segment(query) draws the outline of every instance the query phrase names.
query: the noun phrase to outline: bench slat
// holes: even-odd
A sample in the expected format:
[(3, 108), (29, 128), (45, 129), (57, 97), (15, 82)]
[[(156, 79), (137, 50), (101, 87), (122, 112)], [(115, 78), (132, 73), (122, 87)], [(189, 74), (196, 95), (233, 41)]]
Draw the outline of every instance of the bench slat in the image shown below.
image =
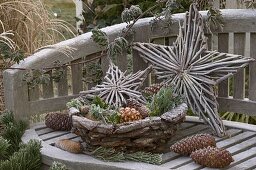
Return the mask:
[(63, 68), (64, 70), (62, 77), (58, 83), (57, 82), (58, 92), (58, 96), (67, 96), (68, 94), (68, 87), (67, 72), (67, 68)]
[(79, 60), (72, 61), (71, 63), (76, 65), (72, 65), (71, 67), (72, 79), (72, 84), (73, 94), (79, 94), (79, 92), (83, 90), (83, 80), (82, 82), (83, 75), (82, 71), (83, 67), (82, 64), (76, 64), (82, 61), (82, 59), (77, 59)]
[[(254, 62), (249, 64), (249, 99), (255, 101), (256, 101), (256, 80), (255, 76), (256, 70), (256, 62)], [(250, 42), (251, 40), (250, 45), (250, 57), (254, 58), (255, 60), (256, 58), (256, 50), (255, 46), (256, 42), (256, 33), (251, 33), (250, 35), (251, 37)]]
[[(42, 86), (43, 90), (42, 97), (45, 99), (50, 98), (54, 96), (54, 92), (53, 88), (54, 90), (53, 86), (53, 82), (52, 78), (49, 79), (51, 80), (46, 84), (43, 84)], [(50, 75), (50, 78), (52, 75), (52, 71), (50, 71), (46, 73)]]
[[(235, 74), (234, 79), (234, 98), (237, 99), (243, 99), (245, 94), (245, 69), (241, 69)], [(244, 55), (245, 45), (245, 33), (235, 33), (234, 36), (234, 54), (237, 54)]]
[(39, 135), (37, 136), (41, 136), (48, 133), (54, 132), (54, 130), (46, 127), (43, 129), (41, 129), (35, 132)]
[(55, 138), (53, 138), (49, 140), (45, 141), (46, 143), (51, 145), (58, 141), (58, 140), (65, 139), (72, 139), (77, 137), (77, 135), (72, 133), (69, 133)]
[(65, 135), (71, 132), (61, 131), (53, 131), (53, 132), (45, 134), (39, 137), (43, 140), (46, 141), (54, 138), (59, 137), (63, 135)]
[[(228, 53), (229, 47), (229, 34), (227, 33), (220, 33), (222, 34), (218, 34), (218, 50), (219, 52)], [(218, 85), (218, 96), (221, 97), (228, 97), (229, 95), (229, 80), (227, 80), (229, 79), (225, 80)]]

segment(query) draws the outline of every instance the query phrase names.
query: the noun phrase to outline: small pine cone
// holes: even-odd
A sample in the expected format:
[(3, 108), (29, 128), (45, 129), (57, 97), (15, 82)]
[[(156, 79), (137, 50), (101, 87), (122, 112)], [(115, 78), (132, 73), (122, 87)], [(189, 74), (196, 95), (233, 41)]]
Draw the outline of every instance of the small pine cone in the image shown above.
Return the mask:
[(230, 165), (230, 163), (234, 161), (230, 152), (224, 149), (221, 149), (209, 146), (209, 147), (197, 150), (193, 152), (192, 153), (190, 157), (197, 163), (204, 166), (212, 168), (223, 168), (229, 165)]
[(60, 112), (51, 112), (53, 113), (48, 113), (45, 118), (45, 123), (46, 127), (50, 128), (57, 131), (67, 131), (71, 130), (72, 125), (72, 121), (70, 116), (68, 114)]
[(119, 112), (121, 115), (121, 122), (131, 122), (133, 121), (142, 119), (142, 116), (139, 111), (138, 111), (134, 108), (127, 107), (125, 108), (121, 108), (120, 107)]
[(183, 139), (177, 142), (170, 147), (171, 151), (172, 151), (179, 154), (184, 155), (190, 155), (193, 151), (211, 146), (215, 147), (216, 146), (216, 142), (213, 136), (212, 136), (208, 134), (197, 134)]
[(142, 91), (145, 93), (149, 95), (153, 95), (159, 92), (162, 87), (167, 87), (167, 84), (161, 83), (159, 84), (153, 84), (148, 87), (147, 87)]
[(127, 100), (127, 102), (126, 107), (135, 108), (135, 109), (142, 106), (141, 102), (140, 104), (136, 99), (133, 99), (131, 98)]
[(81, 114), (84, 115), (88, 114), (90, 110), (90, 106), (84, 105), (85, 106), (81, 106), (80, 109), (79, 109)]
[(83, 149), (83, 148), (80, 142), (76, 142), (68, 139), (64, 139), (57, 141), (55, 144), (55, 146), (63, 150), (73, 153), (82, 153)]
[(144, 105), (142, 106), (137, 108), (138, 111), (141, 115), (143, 119), (149, 116), (150, 111), (149, 108)]

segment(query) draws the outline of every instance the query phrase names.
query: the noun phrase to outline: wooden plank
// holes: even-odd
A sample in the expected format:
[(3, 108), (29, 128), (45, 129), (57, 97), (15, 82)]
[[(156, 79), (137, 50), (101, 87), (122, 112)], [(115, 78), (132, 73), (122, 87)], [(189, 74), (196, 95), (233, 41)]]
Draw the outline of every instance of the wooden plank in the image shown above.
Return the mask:
[(237, 0), (226, 0), (226, 8), (229, 9), (237, 9), (238, 8), (238, 4)]
[(237, 165), (232, 167), (234, 169), (240, 170), (245, 169), (252, 169), (256, 168), (256, 157), (254, 157), (248, 160), (244, 161)]
[(58, 96), (64, 96), (68, 95), (68, 88), (67, 73), (67, 68), (63, 68), (64, 70), (63, 76), (57, 84), (59, 85), (57, 85), (58, 87)]
[(38, 130), (36, 130), (36, 132), (38, 135), (39, 136), (49, 133), (53, 132), (54, 130), (50, 128), (47, 128), (46, 126), (46, 128)]
[(72, 99), (78, 97), (78, 95), (72, 95), (70, 96), (65, 96), (53, 98), (46, 99), (35, 101), (30, 102), (31, 111), (32, 110), (37, 112), (35, 113), (43, 113), (53, 111), (66, 109), (66, 103)]
[(125, 71), (127, 70), (128, 63), (127, 52), (123, 52), (122, 54), (117, 56), (117, 66), (118, 66), (120, 70)]
[[(49, 82), (47, 84), (43, 84), (42, 86), (43, 90), (42, 96), (44, 99), (54, 97), (53, 82), (52, 77)], [(52, 73), (53, 72), (48, 72), (47, 75), (48, 73), (51, 77)]]
[(252, 137), (250, 138), (245, 141), (240, 143), (240, 142), (233, 146), (229, 148), (228, 147), (228, 151), (232, 154), (236, 154), (240, 152), (244, 151), (251, 147), (255, 145), (256, 137)]
[(83, 67), (82, 64), (77, 64), (75, 63), (78, 63), (82, 61), (82, 59), (77, 59), (79, 60), (72, 61), (71, 64), (75, 64), (77, 65), (75, 65), (71, 66), (72, 82), (72, 86), (73, 94), (79, 94), (79, 92), (83, 90), (83, 80), (82, 82), (83, 75), (82, 71)]
[[(234, 79), (234, 98), (237, 99), (243, 99), (245, 94), (245, 70), (243, 69), (241, 69), (235, 74)], [(235, 54), (244, 55), (245, 47), (245, 33), (235, 33), (234, 36), (234, 52)]]
[(220, 0), (214, 0), (213, 3), (213, 7), (217, 9), (220, 9)]
[[(223, 34), (218, 34), (218, 50), (219, 52), (228, 53), (229, 47), (229, 34), (221, 33)], [(225, 80), (219, 84), (218, 87), (218, 96), (221, 97), (228, 97), (229, 95), (229, 80)]]
[(31, 115), (30, 110), (29, 103), (28, 88), (27, 84), (24, 80), (23, 82), (24, 76), (24, 71), (10, 70), (5, 70), (3, 73), (4, 94), (5, 98), (5, 108), (12, 111), (16, 119), (27, 119)]
[(155, 44), (159, 44), (163, 45), (167, 44), (165, 42), (165, 38), (161, 37), (162, 38), (154, 38), (151, 42)]
[(29, 101), (34, 101), (39, 99), (40, 94), (39, 89), (39, 85), (37, 85), (33, 88), (29, 88), (28, 92), (29, 94)]
[[(142, 28), (135, 27), (134, 30), (135, 28), (134, 42), (149, 42), (150, 38), (150, 28), (146, 27), (142, 27)], [(139, 55), (137, 51), (133, 50), (132, 52), (133, 60), (133, 71), (134, 73), (140, 70), (142, 70), (148, 67), (148, 65)], [(144, 87), (149, 85), (149, 84), (151, 80), (148, 78), (147, 78), (144, 83)]]
[(45, 141), (58, 137), (65, 135), (70, 133), (71, 132), (63, 131), (53, 131), (53, 132), (45, 134), (40, 136), (40, 140), (41, 138), (44, 142)]
[(255, 109), (256, 105), (256, 101), (252, 101), (245, 99), (238, 99), (228, 98), (218, 97), (217, 100), (219, 104), (220, 111), (223, 112), (228, 112), (226, 111), (232, 112), (246, 114), (251, 116), (255, 116), (256, 114)]
[(48, 143), (46, 144), (52, 145), (59, 140), (66, 139), (73, 139), (79, 137), (77, 135), (72, 133), (69, 133), (55, 138), (53, 138), (44, 142)]
[(219, 142), (217, 143), (217, 147), (222, 148), (226, 148), (234, 145), (235, 144), (242, 142), (252, 137), (253, 136), (255, 136), (255, 132), (245, 131), (247, 132), (244, 132), (242, 133), (227, 139)]
[(169, 37), (169, 45), (172, 46), (175, 41), (176, 41), (177, 37), (178, 36), (173, 36)]
[(110, 60), (107, 56), (103, 57), (101, 59), (101, 65), (103, 73), (103, 76), (105, 76), (108, 69), (109, 68)]
[[(250, 63), (249, 68), (249, 99), (255, 101), (256, 99), (256, 76), (255, 78), (256, 72), (256, 62), (252, 62), (254, 63)], [(256, 50), (255, 46), (256, 42), (256, 33), (251, 33), (250, 36), (250, 57), (254, 58), (255, 60), (256, 58)]]

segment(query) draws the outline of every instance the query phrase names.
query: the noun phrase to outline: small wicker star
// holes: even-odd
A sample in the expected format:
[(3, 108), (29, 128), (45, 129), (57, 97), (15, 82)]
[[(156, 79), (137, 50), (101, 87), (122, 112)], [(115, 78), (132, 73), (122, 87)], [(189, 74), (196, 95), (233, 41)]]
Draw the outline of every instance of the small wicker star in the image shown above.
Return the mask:
[(189, 13), (186, 13), (184, 22), (182, 28), (180, 25), (179, 34), (175, 43), (171, 46), (166, 46), (147, 43), (135, 43), (133, 49), (138, 51), (141, 57), (146, 61), (152, 64), (158, 79), (160, 79), (167, 83), (174, 84), (176, 93), (186, 96), (187, 102), (194, 113), (196, 113), (206, 122), (212, 127), (218, 136), (223, 136), (225, 133), (225, 128), (221, 119), (218, 113), (218, 105), (214, 89), (215, 85), (226, 79), (227, 79), (237, 72), (241, 68), (247, 66), (250, 61), (254, 60), (248, 57), (244, 57), (240, 55), (221, 53), (214, 51), (207, 51), (207, 39), (204, 35), (203, 19), (196, 7), (195, 4), (191, 4)]
[(103, 99), (107, 103), (115, 107), (119, 107), (126, 103), (127, 99), (132, 98), (137, 100), (142, 103), (145, 103), (146, 101), (142, 94), (139, 90), (145, 80), (152, 69), (152, 66), (150, 66), (143, 71), (138, 71), (137, 73), (131, 74), (126, 75), (126, 71), (124, 72), (123, 72), (116, 66), (111, 62), (108, 71), (107, 70), (106, 75), (104, 78), (105, 81), (101, 84), (94, 87), (90, 90), (82, 92), (79, 93), (86, 98), (93, 98), (94, 96), (98, 96)]

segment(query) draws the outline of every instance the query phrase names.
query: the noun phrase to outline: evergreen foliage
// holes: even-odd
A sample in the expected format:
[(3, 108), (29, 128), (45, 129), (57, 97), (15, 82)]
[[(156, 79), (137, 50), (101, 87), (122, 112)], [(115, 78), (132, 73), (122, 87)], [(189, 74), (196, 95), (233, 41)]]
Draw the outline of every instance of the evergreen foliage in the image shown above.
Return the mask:
[(141, 151), (133, 153), (126, 153), (122, 151), (118, 151), (112, 148), (108, 148), (100, 147), (96, 149), (91, 154), (94, 155), (94, 156), (105, 161), (124, 162), (122, 161), (128, 160), (140, 162), (143, 162), (153, 164), (161, 164), (162, 160), (162, 154), (155, 154), (148, 152), (143, 152)]
[(0, 136), (0, 160), (6, 159), (8, 156), (8, 149), (9, 149), (11, 145), (10, 145), (9, 141)]
[(165, 88), (161, 88), (159, 92), (153, 96), (150, 103), (149, 102), (149, 107), (151, 111), (150, 115), (153, 116), (159, 116), (164, 113), (171, 110), (173, 108), (177, 106), (177, 105), (182, 103), (182, 97), (175, 94), (174, 95), (173, 88), (171, 87), (167, 87)]
[(11, 154), (18, 150), (19, 149), (19, 145), (21, 141), (21, 138), (25, 131), (28, 126), (27, 122), (20, 120), (18, 121), (14, 120), (14, 118), (13, 113), (9, 111), (6, 111), (1, 115), (0, 120), (0, 124), (3, 125), (3, 129), (1, 133), (1, 136), (5, 139), (9, 141), (11, 146), (9, 149), (9, 153)]
[(3, 170), (39, 170), (41, 166), (41, 155), (40, 151), (41, 145), (40, 141), (32, 140), (27, 143), (29, 144), (21, 144), (20, 147), (19, 151), (15, 152), (8, 160), (0, 162), (0, 169)]

